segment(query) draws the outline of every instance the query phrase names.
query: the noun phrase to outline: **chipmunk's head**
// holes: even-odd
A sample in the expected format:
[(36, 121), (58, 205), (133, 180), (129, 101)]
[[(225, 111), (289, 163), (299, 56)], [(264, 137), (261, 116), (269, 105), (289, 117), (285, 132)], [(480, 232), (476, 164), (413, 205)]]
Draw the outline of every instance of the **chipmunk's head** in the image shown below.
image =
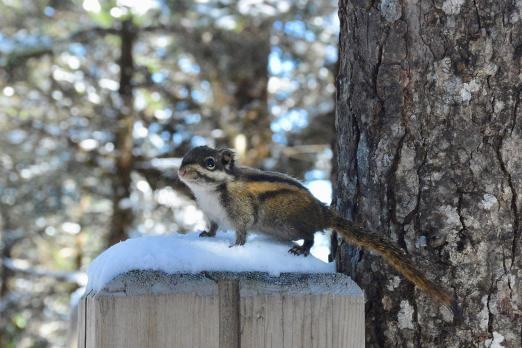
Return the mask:
[(189, 151), (183, 158), (178, 174), (180, 179), (190, 187), (201, 185), (218, 185), (232, 179), (232, 173), (234, 166), (234, 152), (228, 148), (220, 149), (215, 149), (205, 146), (200, 146)]

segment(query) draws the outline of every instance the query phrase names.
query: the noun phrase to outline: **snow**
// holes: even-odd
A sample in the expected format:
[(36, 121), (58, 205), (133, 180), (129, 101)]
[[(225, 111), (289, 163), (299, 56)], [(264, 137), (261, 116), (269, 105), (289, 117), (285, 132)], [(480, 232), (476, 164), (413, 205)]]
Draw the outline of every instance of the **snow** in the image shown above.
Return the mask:
[[(267, 272), (274, 277), (284, 272), (315, 273), (335, 273), (335, 263), (326, 263), (311, 255), (307, 257), (291, 255), (288, 251), (292, 244), (273, 241), (259, 235), (249, 234), (246, 245), (229, 247), (234, 240), (234, 233), (230, 232), (219, 233), (213, 238), (200, 238), (197, 232), (186, 234), (174, 234), (166, 236), (149, 236), (131, 239), (119, 243), (106, 250), (95, 259), (88, 268), (88, 283), (85, 291), (99, 291), (116, 276), (132, 270), (147, 270), (162, 271), (168, 273), (198, 273), (204, 271), (259, 272)], [(325, 238), (319, 238), (318, 243), (312, 250), (312, 254), (325, 256)]]

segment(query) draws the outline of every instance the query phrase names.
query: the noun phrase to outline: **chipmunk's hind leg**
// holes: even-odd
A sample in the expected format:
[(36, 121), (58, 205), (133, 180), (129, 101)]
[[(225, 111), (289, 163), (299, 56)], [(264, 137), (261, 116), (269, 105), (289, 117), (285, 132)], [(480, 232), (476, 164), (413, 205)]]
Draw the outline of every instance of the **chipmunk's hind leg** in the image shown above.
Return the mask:
[(304, 255), (305, 257), (309, 255), (310, 254), (310, 250), (314, 243), (313, 239), (309, 240), (304, 240), (303, 245), (299, 246), (297, 245), (291, 248), (288, 252), (295, 255)]
[(241, 229), (236, 229), (235, 234), (236, 234), (236, 238), (235, 243), (232, 244), (228, 247), (240, 246), (244, 245), (246, 242), (247, 233), (245, 229), (239, 228)]

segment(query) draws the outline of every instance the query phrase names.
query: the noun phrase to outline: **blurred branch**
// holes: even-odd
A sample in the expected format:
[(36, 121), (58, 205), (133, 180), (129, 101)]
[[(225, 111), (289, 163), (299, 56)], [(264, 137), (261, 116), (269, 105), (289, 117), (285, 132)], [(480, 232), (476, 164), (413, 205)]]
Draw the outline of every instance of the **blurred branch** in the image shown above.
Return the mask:
[(96, 26), (90, 28), (79, 30), (72, 34), (69, 38), (64, 40), (71, 41), (76, 41), (83, 42), (88, 40), (95, 36), (114, 35), (118, 35), (120, 29), (114, 28), (105, 28)]
[[(116, 27), (111, 27), (107, 28), (96, 26), (79, 30), (67, 37), (52, 40), (52, 43), (36, 47), (32, 46), (17, 50), (8, 54), (4, 64), (3, 65), (7, 70), (11, 70), (22, 64), (32, 58), (38, 58), (47, 55), (52, 55), (62, 46), (67, 45), (72, 42), (80, 42), (84, 43), (94, 38), (109, 35), (120, 35), (122, 28)], [(160, 31), (173, 32), (192, 33), (194, 30), (188, 27), (179, 25), (156, 25), (135, 29), (145, 32), (153, 32)]]
[(38, 58), (47, 55), (52, 55), (60, 46), (68, 44), (71, 42), (84, 42), (95, 36), (102, 36), (112, 34), (116, 34), (120, 31), (116, 28), (91, 27), (86, 29), (80, 30), (74, 33), (68, 37), (54, 40), (52, 43), (34, 47), (34, 46), (22, 48), (8, 54), (6, 61), (4, 65), (7, 70), (11, 70), (22, 64), (32, 58)]
[(81, 272), (73, 271), (74, 272), (49, 270), (44, 268), (32, 265), (28, 261), (20, 259), (4, 258), (2, 261), (5, 266), (11, 271), (13, 272), (35, 277), (49, 277), (59, 281), (63, 281), (68, 282), (75, 283), (81, 286), (86, 286), (87, 277), (85, 273)]
[(287, 157), (299, 157), (305, 155), (312, 154), (316, 154), (330, 148), (330, 144), (316, 144), (312, 145), (299, 145), (288, 147), (284, 147), (286, 148), (282, 149), (282, 154)]
[(194, 196), (190, 190), (186, 185), (181, 182), (176, 172), (173, 171), (169, 174), (167, 174), (163, 171), (159, 169), (150, 167), (138, 167), (134, 169), (145, 178), (151, 187), (152, 189), (156, 190), (163, 187), (170, 186), (179, 193), (185, 196), (190, 199), (194, 200)]
[(196, 28), (187, 25), (177, 24), (160, 24), (156, 25), (152, 25), (146, 26), (141, 28), (141, 31), (146, 33), (147, 32), (153, 33), (158, 32), (166, 32), (170, 33), (174, 32), (183, 33), (194, 33), (197, 31)]
[(16, 66), (21, 64), (32, 58), (36, 58), (47, 55), (54, 54), (52, 48), (47, 46), (41, 47), (29, 47), (25, 49), (21, 49), (13, 52), (9, 54), (6, 60), (5, 65), (5, 69), (10, 70), (16, 68)]

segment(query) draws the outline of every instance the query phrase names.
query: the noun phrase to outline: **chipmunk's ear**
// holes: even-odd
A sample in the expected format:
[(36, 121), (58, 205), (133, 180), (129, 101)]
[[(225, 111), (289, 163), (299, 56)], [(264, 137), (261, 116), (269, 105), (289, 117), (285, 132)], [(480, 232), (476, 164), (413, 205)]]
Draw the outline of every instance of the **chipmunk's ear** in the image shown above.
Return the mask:
[(223, 165), (228, 168), (229, 168), (232, 166), (233, 166), (235, 158), (235, 152), (232, 150), (228, 148), (222, 148), (224, 149), (220, 149), (219, 152), (221, 156)]

